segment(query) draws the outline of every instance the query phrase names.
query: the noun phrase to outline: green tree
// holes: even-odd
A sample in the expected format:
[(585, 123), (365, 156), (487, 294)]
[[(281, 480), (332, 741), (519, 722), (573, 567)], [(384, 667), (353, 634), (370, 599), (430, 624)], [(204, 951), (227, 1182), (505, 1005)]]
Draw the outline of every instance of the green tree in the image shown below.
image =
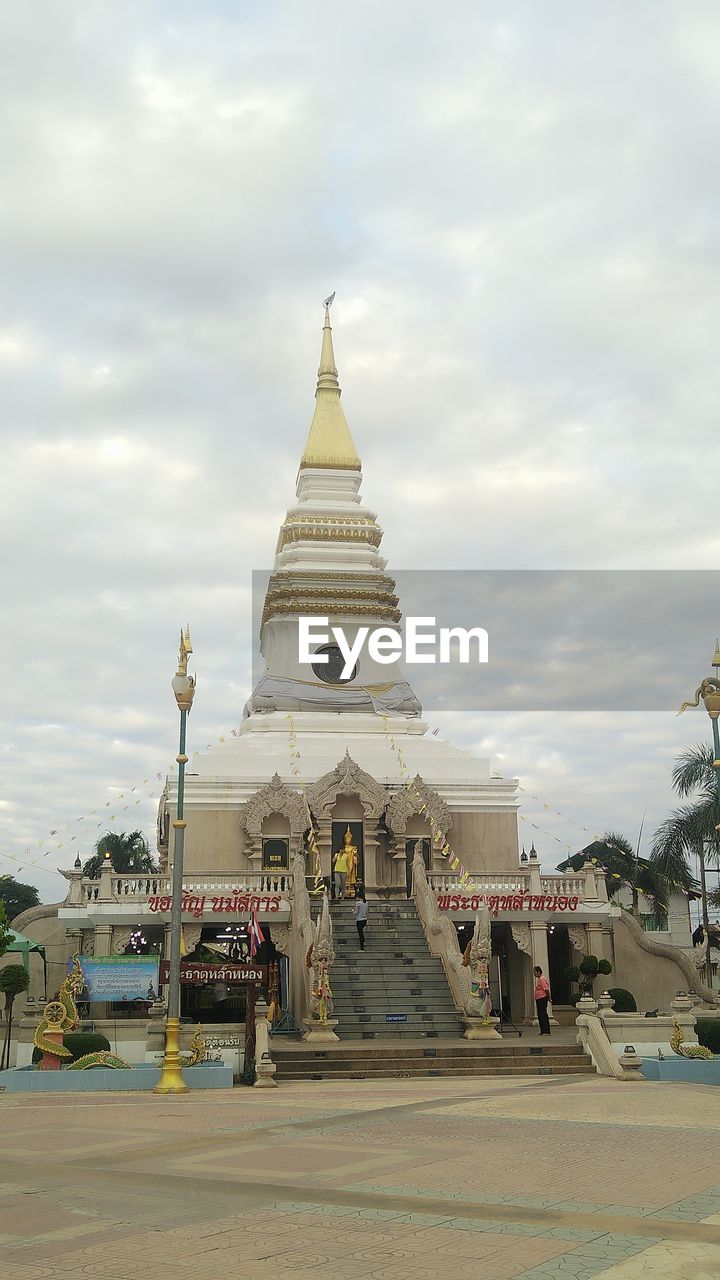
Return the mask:
[(5, 908), (7, 919), (11, 922), (19, 915), (25, 911), (40, 904), (39, 892), (34, 886), (20, 882), (13, 876), (9, 874), (0, 875), (0, 900)]
[(662, 876), (690, 889), (695, 883), (690, 859), (694, 856), (698, 859), (702, 905), (703, 927), (708, 932), (708, 896), (706, 882), (706, 867), (709, 862), (717, 865), (720, 858), (720, 832), (716, 829), (720, 819), (720, 806), (713, 763), (714, 751), (709, 744), (699, 744), (682, 752), (676, 761), (672, 775), (673, 787), (678, 797), (689, 801), (674, 810), (660, 825), (654, 836), (650, 864)]
[(4, 906), (0, 899), (0, 958), (4, 955), (13, 938), (11, 930), (9, 929), (7, 917)]
[(27, 989), (29, 985), (29, 976), (23, 965), (11, 965), (0, 968), (0, 991), (5, 997), (5, 1015), (6, 1025), (2, 1053), (0, 1057), (0, 1070), (9, 1068), (13, 1005), (16, 996)]
[(98, 878), (107, 852), (116, 872), (123, 874), (154, 872), (158, 870), (158, 866), (151, 852), (146, 838), (139, 830), (126, 834), (107, 831), (97, 841), (94, 852), (83, 866), (83, 873), (90, 878)]
[(593, 842), (558, 866), (559, 871), (578, 870), (589, 860), (605, 872), (608, 896), (613, 898), (624, 886), (630, 890), (632, 902), (631, 911), (636, 920), (641, 924), (640, 895), (644, 896), (653, 906), (655, 916), (659, 919), (667, 916), (671, 891), (676, 887), (687, 888), (684, 878), (678, 881), (671, 876), (662, 873), (647, 859), (640, 856), (639, 849), (642, 827), (635, 848), (625, 836), (618, 832), (608, 831), (603, 834), (602, 838)]

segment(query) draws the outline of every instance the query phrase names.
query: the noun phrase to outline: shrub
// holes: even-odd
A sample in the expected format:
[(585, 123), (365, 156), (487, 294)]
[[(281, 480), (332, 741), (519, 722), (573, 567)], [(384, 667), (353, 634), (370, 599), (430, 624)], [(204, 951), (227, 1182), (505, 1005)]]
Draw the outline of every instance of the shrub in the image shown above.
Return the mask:
[(569, 981), (579, 984), (580, 992), (578, 999), (586, 995), (592, 996), (594, 982), (598, 975), (608, 975), (612, 970), (612, 966), (608, 960), (598, 958), (591, 954), (583, 956), (579, 966), (571, 966), (566, 969), (566, 976)]
[(720, 1019), (716, 1018), (698, 1018), (696, 1025), (696, 1029), (699, 1043), (710, 1049), (714, 1054), (720, 1054)]
[(622, 988), (610, 988), (607, 993), (614, 998), (614, 1011), (618, 1013), (632, 1013), (637, 1012), (637, 1005), (634, 997), (632, 993)]
[(253, 1086), (256, 1080), (255, 1058), (251, 1057), (245, 1059), (243, 1070), (240, 1075), (239, 1080), (242, 1085)]
[[(72, 1059), (63, 1059), (63, 1062), (69, 1065), (70, 1061), (76, 1061), (87, 1054), (111, 1049), (110, 1044), (106, 1037), (98, 1033), (84, 1032), (69, 1032), (64, 1037), (64, 1046), (72, 1053)], [(39, 1062), (43, 1056), (42, 1051), (36, 1048), (33, 1052), (32, 1059), (33, 1064)]]

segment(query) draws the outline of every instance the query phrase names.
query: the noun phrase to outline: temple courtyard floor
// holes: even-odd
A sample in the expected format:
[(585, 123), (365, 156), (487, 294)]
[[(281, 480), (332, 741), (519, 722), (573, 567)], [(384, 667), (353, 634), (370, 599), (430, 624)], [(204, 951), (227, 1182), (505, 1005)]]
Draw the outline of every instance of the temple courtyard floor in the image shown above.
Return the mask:
[(147, 1095), (0, 1095), (0, 1264), (8, 1280), (90, 1276), (99, 1280), (197, 1280), (202, 1277), (284, 1280), (299, 1277), (411, 1280), (448, 1276), (448, 1280), (553, 1280), (563, 1278), (716, 1280), (720, 1273), (720, 1096), (710, 1087), (552, 1077), (289, 1083), (273, 1091), (247, 1089), (164, 1098)]

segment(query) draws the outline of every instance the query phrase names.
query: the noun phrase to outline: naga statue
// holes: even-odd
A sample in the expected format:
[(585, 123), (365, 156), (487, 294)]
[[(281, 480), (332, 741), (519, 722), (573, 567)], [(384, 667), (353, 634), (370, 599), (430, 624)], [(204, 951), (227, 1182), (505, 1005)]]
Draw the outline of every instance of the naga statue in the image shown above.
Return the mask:
[(720, 709), (720, 679), (713, 677), (705, 677), (695, 691), (694, 700), (687, 700), (682, 703), (677, 714), (682, 714), (688, 707), (698, 707), (701, 697), (709, 714), (717, 714)]
[[(34, 1044), (43, 1054), (64, 1060), (73, 1058), (70, 1050), (65, 1047), (60, 1039), (49, 1039), (47, 1033), (53, 1036), (74, 1031), (78, 1028), (80, 1021), (75, 1001), (81, 994), (85, 985), (85, 979), (79, 961), (79, 954), (73, 955), (73, 966), (61, 986), (56, 1000), (51, 1001), (45, 1006), (42, 1018), (35, 1031)], [(44, 1069), (42, 1062), (38, 1064), (38, 1069)]]
[(73, 1061), (67, 1062), (73, 1055), (61, 1040), (64, 1034), (75, 1031), (81, 1023), (75, 1002), (81, 995), (85, 985), (85, 980), (77, 952), (73, 957), (73, 966), (61, 986), (56, 1000), (51, 1001), (45, 1006), (42, 1018), (35, 1032), (33, 1045), (43, 1053), (43, 1057), (37, 1065), (38, 1070), (55, 1069), (47, 1060), (53, 1058), (58, 1060), (61, 1068), (65, 1062), (65, 1070), (83, 1070), (95, 1067), (103, 1067), (115, 1069), (128, 1068), (132, 1065), (109, 1050), (102, 1050), (89, 1053)]
[(327, 890), (324, 890), (320, 915), (316, 925), (315, 934), (306, 956), (306, 967), (313, 970), (310, 1005), (312, 1017), (325, 1024), (331, 1016), (333, 1011), (333, 998), (329, 978), (329, 972), (335, 958), (332, 936), (332, 927)]
[(182, 1055), (183, 1059), (183, 1068), (191, 1067), (202, 1062), (206, 1059), (207, 1053), (202, 1027), (198, 1024), (191, 1041), (189, 1052)]
[(678, 1055), (690, 1059), (713, 1060), (714, 1056), (710, 1049), (699, 1044), (686, 1044), (684, 1034), (680, 1025), (676, 1018), (673, 1018), (673, 1025), (674, 1029), (670, 1041), (670, 1048)]
[(491, 925), (489, 911), (484, 903), (476, 913), (473, 933), (463, 955), (463, 966), (470, 968), (471, 983), (466, 1012), (473, 1017), (481, 1017), (484, 1026), (489, 1025), (492, 1006), (489, 985), (489, 968), (491, 956)]

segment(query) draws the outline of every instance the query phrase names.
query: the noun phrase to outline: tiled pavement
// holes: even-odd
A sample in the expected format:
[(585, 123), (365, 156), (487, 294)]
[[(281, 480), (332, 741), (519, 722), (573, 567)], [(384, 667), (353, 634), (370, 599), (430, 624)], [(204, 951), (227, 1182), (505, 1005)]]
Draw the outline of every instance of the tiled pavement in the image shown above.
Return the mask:
[(592, 1280), (717, 1280), (720, 1275), (720, 1112), (715, 1091), (704, 1087), (606, 1081), (599, 1078), (427, 1079), (288, 1084), (275, 1091), (248, 1090), (164, 1099), (152, 1095), (0, 1096), (0, 1260), (8, 1280), (90, 1277), (100, 1280), (179, 1280), (209, 1276), (232, 1280), (294, 1280), (298, 1277), (416, 1280), (445, 1276), (454, 1280)]

